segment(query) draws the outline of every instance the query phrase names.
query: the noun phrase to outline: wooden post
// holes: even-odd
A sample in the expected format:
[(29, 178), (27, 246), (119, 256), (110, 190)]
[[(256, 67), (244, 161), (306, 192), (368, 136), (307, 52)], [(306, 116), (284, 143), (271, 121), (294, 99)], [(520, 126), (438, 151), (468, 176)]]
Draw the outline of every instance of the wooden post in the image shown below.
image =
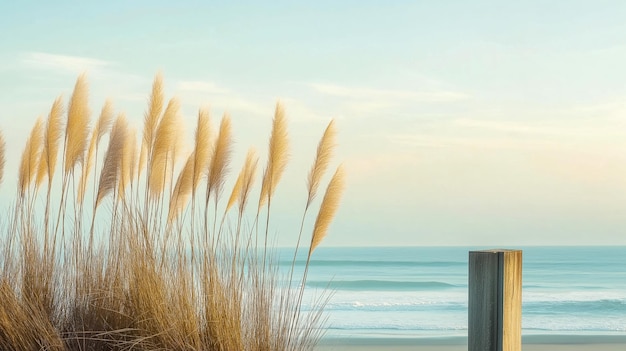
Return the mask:
[(487, 250), (483, 251), (469, 251), (469, 289), (468, 312), (468, 351), (521, 351), (521, 318), (522, 274), (522, 250)]

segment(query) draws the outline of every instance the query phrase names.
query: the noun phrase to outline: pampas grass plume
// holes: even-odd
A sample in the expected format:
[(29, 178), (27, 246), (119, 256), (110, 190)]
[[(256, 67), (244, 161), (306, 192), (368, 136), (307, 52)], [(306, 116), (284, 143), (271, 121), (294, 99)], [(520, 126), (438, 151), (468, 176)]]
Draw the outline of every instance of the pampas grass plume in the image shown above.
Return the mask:
[(99, 144), (100, 140), (106, 133), (110, 131), (111, 125), (113, 121), (114, 111), (113, 104), (111, 100), (107, 99), (101, 110), (100, 116), (99, 117), (94, 128), (93, 133), (96, 137), (96, 144)]
[(62, 123), (63, 105), (62, 98), (58, 97), (54, 102), (51, 108), (46, 124), (46, 128), (40, 158), (36, 181), (37, 187), (41, 184), (45, 176), (48, 176), (50, 183), (54, 175), (57, 159), (59, 144), (62, 134)]
[(269, 144), (268, 162), (265, 170), (262, 183), (261, 194), (259, 200), (259, 209), (264, 205), (268, 198), (272, 197), (274, 191), (286, 167), (288, 159), (289, 140), (288, 139), (287, 126), (284, 109), (281, 103), (277, 103), (273, 123)]
[(322, 177), (328, 167), (335, 144), (336, 130), (334, 126), (334, 120), (331, 120), (326, 129), (318, 145), (316, 157), (313, 165), (309, 173), (307, 181), (308, 193), (306, 208), (308, 208), (315, 197)]
[(96, 199), (95, 208), (97, 208), (104, 197), (110, 193), (116, 186), (120, 172), (122, 154), (125, 146), (127, 133), (127, 122), (124, 115), (120, 114), (116, 120), (111, 131), (111, 136), (108, 148), (105, 155), (105, 159), (101, 170)]
[(202, 109), (199, 112), (195, 137), (194, 158), (194, 165), (193, 180), (192, 193), (196, 194), (195, 191), (200, 182), (200, 179), (204, 171), (207, 169), (210, 162), (211, 152), (210, 118), (208, 110)]
[(159, 123), (154, 139), (154, 143), (150, 160), (149, 182), (150, 194), (155, 198), (159, 196), (164, 190), (168, 167), (173, 167), (173, 165), (168, 165), (176, 144), (177, 129), (178, 119), (179, 103), (176, 98), (172, 98), (169, 102), (164, 113), (163, 117)]
[(310, 247), (308, 256), (310, 257), (313, 252), (316, 248), (326, 236), (328, 231), (329, 226), (337, 211), (344, 188), (344, 174), (343, 167), (339, 165), (328, 186), (324, 197), (315, 223)]
[(118, 196), (121, 200), (124, 198), (126, 191), (131, 179), (132, 169), (133, 155), (135, 152), (136, 137), (136, 133), (134, 129), (126, 131), (127, 133), (124, 144), (121, 159), (119, 180), (118, 189)]
[(228, 201), (225, 212), (229, 210), (237, 199), (241, 203), (245, 204), (249, 192), (254, 178), (254, 174), (256, 169), (258, 158), (255, 157), (255, 153), (254, 149), (250, 149), (247, 154), (245, 162), (239, 174)]
[(163, 82), (162, 76), (159, 72), (154, 79), (149, 104), (149, 108), (145, 115), (144, 122), (144, 138), (143, 142), (146, 146), (146, 150), (149, 154), (152, 150), (152, 147), (156, 134), (159, 121), (163, 107), (164, 100), (163, 87), (162, 88)]
[(173, 192), (168, 215), (168, 222), (173, 221), (181, 212), (187, 203), (187, 201), (191, 195), (194, 170), (195, 155), (193, 153), (189, 155), (184, 166), (179, 175)]
[(255, 180), (256, 171), (258, 163), (258, 158), (254, 149), (249, 149), (244, 169), (245, 170), (243, 179), (242, 184), (242, 188), (240, 192), (239, 201), (239, 209), (240, 213), (243, 213), (251, 190)]
[(42, 144), (43, 122), (41, 116), (36, 122), (32, 129), (24, 150), (22, 156), (18, 180), (19, 182), (20, 192), (23, 197), (27, 188), (31, 182), (37, 170), (37, 164), (40, 148)]
[(90, 113), (88, 105), (88, 87), (85, 74), (81, 74), (77, 79), (73, 93), (68, 106), (68, 116), (66, 128), (65, 163), (64, 171), (69, 174), (76, 164), (83, 161), (86, 145), (88, 139), (89, 125), (89, 117)]
[(221, 121), (220, 126), (219, 134), (216, 141), (211, 160), (208, 177), (208, 187), (209, 191), (213, 191), (217, 199), (223, 185), (227, 171), (227, 167), (230, 159), (232, 144), (231, 123), (229, 115), (224, 115)]
[(95, 155), (97, 151), (100, 140), (105, 133), (109, 132), (113, 118), (113, 106), (111, 101), (107, 100), (104, 105), (94, 128), (92, 131), (88, 150), (87, 151), (86, 160), (83, 164), (83, 168), (79, 185), (77, 198), (79, 203), (83, 202), (89, 175), (93, 166)]

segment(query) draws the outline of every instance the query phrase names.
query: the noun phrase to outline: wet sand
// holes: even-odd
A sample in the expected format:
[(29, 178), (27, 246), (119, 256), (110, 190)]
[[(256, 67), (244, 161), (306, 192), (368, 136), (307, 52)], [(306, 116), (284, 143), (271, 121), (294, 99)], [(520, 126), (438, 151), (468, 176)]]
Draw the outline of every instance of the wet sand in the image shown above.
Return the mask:
[[(372, 351), (376, 350), (387, 351), (406, 351), (410, 350), (423, 351), (467, 351), (467, 338), (463, 337), (421, 338), (374, 338), (361, 337), (357, 338), (325, 338), (315, 350), (320, 351), (338, 351), (342, 350), (353, 351)], [(524, 337), (522, 347), (523, 351), (563, 351), (567, 350), (574, 351), (622, 351), (626, 350), (626, 333), (610, 335), (536, 335)]]

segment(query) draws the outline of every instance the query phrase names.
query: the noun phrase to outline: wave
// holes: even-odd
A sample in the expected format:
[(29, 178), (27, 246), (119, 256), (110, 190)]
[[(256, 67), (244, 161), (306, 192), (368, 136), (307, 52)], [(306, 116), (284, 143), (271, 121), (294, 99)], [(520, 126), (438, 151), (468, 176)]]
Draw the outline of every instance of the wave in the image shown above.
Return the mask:
[(626, 300), (622, 299), (601, 299), (597, 300), (575, 301), (568, 300), (558, 301), (536, 301), (528, 302), (523, 304), (523, 313), (536, 315), (557, 314), (567, 313), (586, 314), (601, 314), (599, 313), (609, 314), (613, 313), (622, 314), (626, 312)]
[(334, 290), (374, 291), (405, 291), (410, 290), (414, 291), (439, 290), (458, 287), (456, 285), (435, 281), (418, 282), (410, 281), (397, 281), (375, 280), (355, 280), (347, 281), (311, 281), (306, 284), (310, 287), (319, 288), (328, 288)]
[[(328, 266), (337, 267), (353, 266), (364, 267), (453, 267), (466, 266), (468, 262), (454, 261), (411, 261), (389, 260), (384, 261), (364, 260), (321, 260), (317, 259), (310, 262), (311, 267), (330, 267)], [(292, 265), (292, 261), (288, 261), (282, 260), (279, 265), (288, 267)], [(296, 266), (304, 266), (307, 262), (304, 260), (296, 260)]]

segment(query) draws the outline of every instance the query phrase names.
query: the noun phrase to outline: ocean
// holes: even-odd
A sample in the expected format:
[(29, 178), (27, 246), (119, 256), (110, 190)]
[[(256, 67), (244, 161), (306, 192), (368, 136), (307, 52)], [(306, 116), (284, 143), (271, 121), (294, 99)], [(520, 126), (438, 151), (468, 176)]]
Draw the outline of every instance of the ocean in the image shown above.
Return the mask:
[[(313, 255), (309, 271), (305, 301), (328, 291), (332, 294), (325, 309), (328, 318), (326, 337), (467, 337), (468, 321), (468, 256), (470, 250), (491, 248), (445, 247), (397, 247), (341, 248), (320, 247)], [(507, 247), (523, 250), (522, 335), (544, 334), (565, 335), (626, 335), (626, 247)], [(291, 264), (290, 256), (294, 250), (280, 250), (280, 266), (285, 269)], [(301, 269), (304, 261), (298, 260), (297, 266)], [(311, 308), (306, 302), (303, 310)]]

